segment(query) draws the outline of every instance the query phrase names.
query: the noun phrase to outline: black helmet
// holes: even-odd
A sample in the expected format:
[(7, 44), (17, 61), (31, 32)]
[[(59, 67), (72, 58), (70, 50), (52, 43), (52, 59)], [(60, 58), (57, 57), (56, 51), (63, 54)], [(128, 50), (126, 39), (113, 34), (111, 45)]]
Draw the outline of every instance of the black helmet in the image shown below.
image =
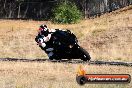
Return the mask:
[(40, 30), (42, 35), (47, 36), (49, 32), (48, 27), (47, 29), (47, 25), (40, 25), (39, 31)]

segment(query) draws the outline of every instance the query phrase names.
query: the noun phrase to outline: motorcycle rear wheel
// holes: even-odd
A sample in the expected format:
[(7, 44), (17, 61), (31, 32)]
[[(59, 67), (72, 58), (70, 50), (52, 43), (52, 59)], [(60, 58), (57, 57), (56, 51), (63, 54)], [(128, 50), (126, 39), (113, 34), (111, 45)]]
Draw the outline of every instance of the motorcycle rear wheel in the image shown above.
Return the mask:
[(91, 58), (89, 54), (86, 50), (81, 47), (79, 48), (81, 52), (81, 58), (80, 56), (81, 60), (85, 61), (89, 61)]

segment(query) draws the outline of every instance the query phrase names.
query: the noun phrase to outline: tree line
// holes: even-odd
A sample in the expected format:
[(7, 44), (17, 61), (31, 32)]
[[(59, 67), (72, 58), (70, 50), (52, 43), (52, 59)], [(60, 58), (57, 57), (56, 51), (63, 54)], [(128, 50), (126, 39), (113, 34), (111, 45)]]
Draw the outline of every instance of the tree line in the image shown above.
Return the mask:
[(0, 18), (5, 19), (3, 18), (8, 18), (19, 19), (17, 18), (26, 19), (42, 20), (46, 20), (50, 19), (51, 16), (52, 18), (52, 9), (55, 8), (58, 3), (65, 1), (69, 1), (75, 3), (78, 8), (83, 14), (84, 17), (87, 18), (96, 15), (100, 15), (107, 12), (111, 12), (112, 11), (123, 7), (128, 5), (132, 4), (132, 0), (0, 0)]

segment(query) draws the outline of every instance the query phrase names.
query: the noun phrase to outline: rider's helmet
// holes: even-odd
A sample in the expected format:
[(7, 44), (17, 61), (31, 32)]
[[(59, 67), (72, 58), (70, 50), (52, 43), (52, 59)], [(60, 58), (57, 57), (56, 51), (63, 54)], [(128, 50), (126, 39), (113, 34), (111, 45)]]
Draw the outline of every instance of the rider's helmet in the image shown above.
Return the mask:
[(48, 27), (47, 29), (47, 25), (40, 25), (39, 31), (41, 35), (47, 36), (49, 32)]

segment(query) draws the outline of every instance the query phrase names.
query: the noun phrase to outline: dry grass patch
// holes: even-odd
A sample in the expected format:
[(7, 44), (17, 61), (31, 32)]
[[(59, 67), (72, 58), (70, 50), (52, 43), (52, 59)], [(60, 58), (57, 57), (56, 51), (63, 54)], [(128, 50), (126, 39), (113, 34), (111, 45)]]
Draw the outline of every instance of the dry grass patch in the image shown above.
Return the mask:
[[(0, 62), (0, 65), (3, 67), (0, 67), (0, 88), (6, 88), (4, 87), (13, 88), (80, 88), (80, 86), (80, 85), (77, 84), (75, 79), (77, 70), (80, 64), (61, 63), (43, 62), (40, 63), (36, 62)], [(84, 64), (83, 65), (84, 68), (88, 74), (124, 74), (128, 74), (132, 75), (132, 72), (131, 67), (115, 66), (111, 66), (103, 65), (99, 66)], [(83, 86), (81, 86), (83, 88), (92, 88), (90, 87), (99, 88), (103, 88), (101, 87), (110, 88), (131, 88), (132, 86), (131, 82), (130, 84), (87, 84)], [(99, 70), (96, 70), (97, 69)]]
[(15, 58), (23, 58), (27, 59), (32, 58), (30, 59), (38, 58), (42, 58), (40, 59), (47, 57), (43, 51), (37, 46), (35, 41), (34, 40), (36, 33), (37, 35), (37, 30), (40, 24), (46, 24), (51, 28), (69, 29), (75, 33), (79, 39), (79, 43), (89, 52), (92, 58), (92, 59), (113, 60), (117, 60), (117, 59), (125, 61), (131, 61), (132, 56), (132, 48), (131, 44), (132, 42), (131, 38), (132, 32), (131, 33), (132, 27), (132, 11), (131, 6), (125, 8), (118, 10), (114, 12), (103, 15), (94, 19), (90, 19), (84, 20), (77, 24), (69, 24), (64, 25), (60, 24), (52, 24), (51, 22), (47, 21), (34, 21), (30, 20), (26, 21), (22, 20), (0, 20), (0, 57), (3, 58), (8, 58), (6, 57)]

